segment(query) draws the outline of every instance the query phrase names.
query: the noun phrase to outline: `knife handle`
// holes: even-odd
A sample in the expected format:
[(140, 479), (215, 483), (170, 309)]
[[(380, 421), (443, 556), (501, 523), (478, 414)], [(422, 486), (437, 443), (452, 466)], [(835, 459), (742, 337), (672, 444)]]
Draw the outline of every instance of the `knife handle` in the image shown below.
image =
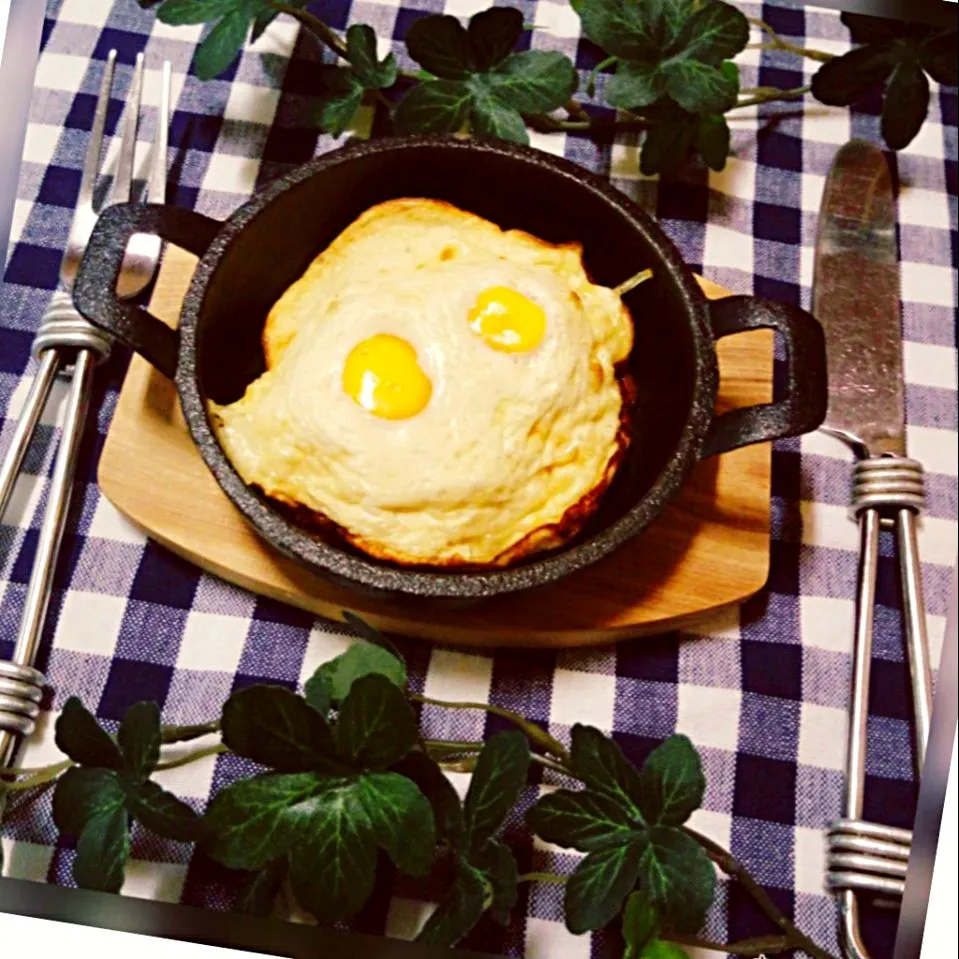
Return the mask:
[(909, 665), (915, 729), (915, 758), (917, 771), (921, 774), (930, 725), (932, 690), (926, 621), (916, 529), (916, 518), (925, 506), (923, 467), (918, 461), (906, 457), (888, 455), (860, 460), (856, 464), (853, 482), (852, 511), (858, 518), (874, 512), (894, 527), (897, 538), (906, 656)]
[(869, 693), (880, 532), (880, 514), (876, 508), (864, 508), (857, 515), (860, 532), (860, 544), (856, 600), (850, 712), (848, 731), (846, 765), (846, 785), (844, 818), (857, 821), (862, 817), (865, 776)]
[(898, 547), (907, 658), (909, 662), (915, 720), (916, 764), (921, 773), (930, 730), (932, 695), (931, 668), (916, 526), (916, 515), (911, 509), (900, 509), (895, 518)]

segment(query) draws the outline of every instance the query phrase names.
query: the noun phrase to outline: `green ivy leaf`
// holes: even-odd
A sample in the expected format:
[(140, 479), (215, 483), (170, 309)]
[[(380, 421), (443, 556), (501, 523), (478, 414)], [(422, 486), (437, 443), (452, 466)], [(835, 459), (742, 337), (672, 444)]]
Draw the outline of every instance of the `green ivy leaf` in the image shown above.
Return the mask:
[(139, 783), (130, 785), (126, 790), (127, 808), (135, 819), (159, 836), (182, 842), (198, 842), (204, 837), (203, 820), (192, 808), (151, 780)]
[(109, 796), (103, 790), (98, 808), (87, 821), (78, 837), (72, 872), (75, 881), (80, 888), (113, 893), (119, 892), (123, 884), (125, 866), (129, 856), (130, 847), (129, 822), (123, 791), (117, 782)]
[(940, 83), (955, 85), (958, 79), (959, 31), (942, 30), (920, 23), (901, 24), (878, 18), (844, 14), (842, 18), (850, 30), (853, 40), (863, 44), (842, 56), (824, 63), (812, 79), (812, 94), (823, 103), (846, 107), (883, 85), (882, 133), (887, 145), (894, 150), (901, 150), (912, 141), (920, 130), (928, 112), (929, 84), (927, 73)]
[[(280, 859), (288, 862), (292, 888), (299, 902), (320, 921), (333, 921), (353, 914), (363, 905), (372, 890), (378, 849), (384, 850), (401, 870), (415, 876), (428, 872), (436, 842), (434, 819), (430, 803), (412, 780), (385, 768), (405, 757), (419, 739), (415, 719), (403, 692), (383, 674), (370, 673), (353, 682), (340, 709), (336, 726), (332, 731), (319, 711), (282, 687), (251, 687), (232, 697), (222, 721), (224, 737), (280, 770), (236, 782), (220, 791), (210, 804), (203, 822), (210, 836), (209, 853), (226, 867), (255, 872)], [(329, 758), (330, 740), (335, 741), (337, 760)]]
[(64, 834), (78, 836), (82, 831), (88, 820), (99, 813), (112, 808), (118, 796), (124, 800), (123, 791), (116, 773), (111, 769), (84, 767), (69, 768), (57, 782), (52, 805), (53, 820), (59, 831)]
[[(329, 675), (325, 672), (321, 672), (322, 668), (315, 671), (313, 675), (304, 683), (304, 698), (308, 705), (317, 712), (325, 719), (329, 719), (329, 714), (333, 704), (331, 695)], [(324, 127), (324, 132), (339, 136), (348, 124), (350, 120), (346, 120), (342, 128), (335, 130)]]
[(416, 938), (418, 942), (435, 945), (453, 946), (474, 927), (484, 912), (490, 899), (490, 891), (483, 873), (461, 860), (454, 884), (448, 896), (431, 915)]
[(159, 761), (160, 747), (160, 715), (158, 705), (154, 702), (139, 702), (130, 707), (125, 713), (118, 732), (118, 742), (125, 769), (136, 782), (141, 783), (147, 780)]
[(66, 772), (57, 783), (53, 804), (54, 821), (61, 832), (77, 836), (76, 854), (72, 870), (73, 877), (79, 888), (118, 893), (123, 883), (124, 869), (129, 853), (129, 827), (125, 793), (117, 772), (110, 769), (74, 767)]
[(268, 863), (264, 868), (252, 874), (234, 905), (234, 910), (245, 914), (265, 918), (273, 914), (277, 896), (288, 874), (288, 865), (285, 857)]
[(529, 137), (524, 119), (518, 111), (500, 102), (495, 96), (484, 93), (476, 93), (474, 97), (470, 116), (472, 133), (483, 138), (495, 138), (525, 144), (529, 144)]
[(575, 934), (602, 928), (622, 909), (625, 900), (632, 894), (623, 922), (629, 957), (639, 958), (646, 943), (654, 938), (660, 919), (673, 930), (697, 932), (715, 892), (715, 870), (704, 850), (692, 837), (678, 828), (702, 798), (703, 786), (699, 757), (685, 736), (673, 736), (651, 753), (639, 774), (612, 741), (591, 727), (575, 726), (572, 732), (572, 763), (577, 775), (588, 784), (584, 791), (557, 790), (541, 798), (528, 815), (533, 832), (545, 841), (587, 852), (566, 884), (565, 901), (567, 927)]
[(65, 703), (62, 711), (55, 724), (55, 741), (58, 748), (75, 762), (86, 766), (119, 769), (122, 763), (122, 758), (117, 744), (98, 724), (95, 718), (86, 709), (78, 698), (70, 697)]
[(280, 771), (299, 772), (328, 765), (334, 754), (333, 737), (325, 718), (302, 699), (284, 687), (268, 685), (254, 685), (234, 693), (224, 705), (222, 716), (222, 741), (235, 753)]
[(491, 908), (494, 919), (505, 924), (518, 897), (518, 869), (512, 853), (506, 845), (490, 838), (500, 827), (505, 816), (515, 803), (526, 778), (530, 755), (528, 741), (521, 733), (511, 731), (498, 734), (486, 742), (478, 758), (463, 809), (456, 793), (433, 761), (414, 752), (397, 768), (412, 773), (431, 798), (438, 822), (445, 824), (441, 830), (455, 855), (457, 867), (456, 879), (450, 893), (438, 907), (418, 938), (434, 944), (452, 945), (468, 933), (486, 910)]
[(650, 16), (656, 7), (655, 0), (572, 0), (572, 6), (580, 17), (585, 35), (609, 54), (624, 60), (658, 62), (661, 58), (661, 47), (654, 18)]
[(722, 70), (698, 60), (684, 58), (668, 61), (663, 67), (667, 90), (671, 98), (687, 112), (701, 114), (721, 113), (735, 104), (738, 93), (738, 83), (733, 80)]
[[(641, 954), (638, 954), (638, 959), (690, 959), (689, 954), (679, 946), (674, 943), (658, 939), (650, 942), (643, 950)], [(629, 956), (624, 956), (624, 959), (629, 959)]]
[(666, 93), (666, 75), (657, 63), (624, 61), (617, 65), (616, 72), (607, 83), (605, 89), (605, 99), (609, 105), (622, 109), (638, 109), (652, 104)]
[(866, 94), (873, 86), (884, 81), (892, 71), (895, 60), (889, 48), (867, 46), (857, 48), (843, 55), (823, 63), (812, 79), (812, 94), (822, 103), (835, 106), (848, 106)]
[(492, 72), (481, 75), (492, 93), (500, 102), (518, 111), (527, 113), (548, 112), (562, 106), (574, 92), (577, 81), (576, 71), (568, 57), (556, 51), (531, 50), (511, 55)]
[(669, 51), (675, 49), (680, 41), (685, 25), (701, 6), (699, 0), (662, 0), (661, 7), (661, 27), (662, 33), (661, 48)]
[(262, 36), (279, 14), (279, 12), (269, 7), (267, 7), (257, 13), (253, 21), (250, 38), (250, 45), (255, 44)]
[(625, 843), (590, 853), (582, 860), (567, 882), (565, 893), (565, 911), (567, 928), (574, 934), (580, 934), (604, 927), (619, 913), (627, 896), (635, 885), (639, 876), (645, 844), (637, 837)]
[(413, 781), (428, 800), (432, 808), (438, 839), (448, 841), (452, 847), (458, 848), (464, 829), (462, 805), (458, 794), (438, 764), (423, 752), (415, 749), (397, 763), (391, 766), (391, 770), (400, 774)]
[(739, 9), (720, 0), (578, 0), (574, 5), (583, 20), (584, 33), (619, 60), (616, 73), (606, 86), (606, 100), (612, 106), (624, 109), (643, 109), (667, 97), (690, 113), (707, 114), (723, 112), (735, 104), (739, 89), (738, 70), (731, 70), (723, 65), (744, 48), (749, 36), (749, 22)]
[(412, 781), (392, 772), (364, 776), (358, 781), (359, 800), (368, 817), (377, 842), (401, 871), (412, 876), (423, 876), (428, 873), (432, 864), (436, 838), (434, 820), (429, 801)]
[(488, 740), (479, 756), (464, 803), (464, 818), (465, 824), (464, 847), (474, 853), (481, 849), (500, 827), (509, 811), (513, 808), (526, 781), (530, 759), (529, 743), (525, 736), (516, 730), (496, 734)]
[(450, 80), (425, 81), (413, 87), (400, 102), (394, 114), (394, 123), (399, 131), (405, 133), (453, 133), (462, 129), (468, 118), (473, 98), (469, 89), (462, 83)]
[(377, 843), (375, 834), (363, 809), (358, 781), (334, 785), (327, 782), (324, 789), (315, 793), (309, 802), (308, 823), (291, 825), (290, 870), (292, 888), (298, 901), (321, 922), (329, 922), (355, 914), (369, 898), (374, 885)]
[(165, 0), (157, 11), (157, 19), (164, 23), (172, 26), (185, 25), (195, 25), (218, 19), (238, 9), (238, 0)]
[(716, 171), (720, 171), (724, 168), (729, 155), (730, 141), (730, 129), (724, 116), (707, 116), (700, 118), (696, 131), (695, 148), (710, 168)]
[(648, 897), (640, 890), (629, 895), (623, 914), (622, 923), (622, 931), (626, 948), (623, 959), (643, 959), (647, 954), (647, 950), (654, 941), (658, 931), (659, 918)]
[[(257, 11), (253, 18), (250, 43), (255, 43), (263, 34), (280, 13), (266, 0), (248, 0), (249, 5)], [(286, 0), (286, 6), (301, 9), (309, 6), (310, 0)]]
[(138, 703), (128, 708), (120, 724), (118, 747), (77, 699), (68, 702), (57, 722), (57, 742), (81, 764), (68, 769), (58, 780), (53, 798), (53, 818), (59, 832), (77, 837), (77, 851), (72, 875), (80, 888), (117, 892), (121, 888), (130, 846), (129, 828), (131, 816), (156, 834), (179, 841), (196, 841), (203, 836), (201, 819), (191, 808), (147, 778), (157, 765), (161, 739), (158, 706), (154, 703)]
[[(335, 137), (341, 136), (349, 126), (362, 103), (365, 91), (363, 85), (349, 68), (336, 68), (328, 71), (321, 81), (322, 88), (316, 114), (316, 122), (322, 132)], [(325, 677), (314, 675), (307, 683), (306, 700), (325, 716), (330, 709), (329, 692)]]
[(936, 82), (946, 86), (955, 87), (959, 82), (959, 32), (943, 30), (933, 34), (922, 41), (918, 49), (919, 56), (922, 67)]
[(745, 48), (749, 37), (749, 21), (740, 9), (719, 0), (711, 0), (696, 11), (685, 23), (677, 43), (679, 50), (673, 52), (673, 56), (697, 61), (717, 67), (723, 60), (731, 59)]
[(644, 891), (668, 927), (681, 931), (695, 931), (699, 929), (715, 893), (715, 869), (702, 847), (687, 834), (676, 828), (657, 826), (648, 832), (639, 863), (639, 874)]
[(383, 769), (400, 760), (416, 745), (419, 735), (415, 717), (403, 693), (382, 674), (369, 674), (355, 681), (342, 705), (336, 730), (336, 744), (340, 755), (355, 764), (370, 769)]
[(443, 80), (462, 80), (468, 76), (472, 65), (468, 33), (457, 18), (449, 15), (428, 15), (415, 21), (407, 31), (406, 40), (407, 51), (410, 57), (431, 74)]
[(334, 705), (338, 705), (346, 699), (355, 681), (367, 675), (382, 675), (399, 688), (405, 688), (407, 681), (405, 664), (398, 658), (382, 647), (360, 642), (350, 647), (342, 654), (323, 664), (318, 668), (309, 682), (314, 690), (321, 684), (325, 684), (329, 698)]
[(469, 60), (472, 71), (479, 72), (486, 72), (499, 65), (513, 50), (523, 31), (523, 15), (518, 9), (507, 7), (491, 7), (472, 16), (468, 24), (467, 33), (468, 45), (470, 53)]
[(267, 773), (236, 782), (217, 793), (208, 807), (204, 819), (212, 838), (209, 851), (212, 857), (229, 868), (251, 871), (258, 870), (274, 859), (286, 854), (296, 836), (296, 826), (309, 820), (315, 796), (334, 787), (340, 781), (312, 772), (287, 774)]
[(635, 836), (634, 826), (621, 802), (606, 794), (590, 790), (576, 791), (560, 789), (541, 798), (529, 813), (529, 823), (534, 832), (547, 842), (570, 847), (583, 852), (592, 852), (628, 841)]
[[(414, 59), (441, 79), (424, 82), (413, 88), (401, 102), (393, 119), (399, 132), (440, 133), (459, 132), (469, 122), (473, 135), (525, 143), (530, 142), (521, 113), (549, 112), (563, 105), (576, 89), (577, 75), (571, 60), (556, 51), (511, 52), (523, 29), (521, 13), (513, 8), (494, 8), (474, 15), (465, 30), (453, 17), (434, 15), (418, 20), (409, 30), (408, 49)], [(438, 52), (441, 46), (447, 59), (441, 59)]]
[(505, 844), (492, 840), (481, 852), (477, 858), (492, 888), (492, 901), (489, 907), (493, 918), (503, 926), (509, 926), (510, 914), (518, 899), (518, 867), (512, 852)]
[(929, 82), (918, 61), (911, 59), (901, 59), (892, 72), (886, 86), (881, 125), (882, 135), (887, 145), (894, 150), (904, 149), (918, 134), (927, 116), (930, 92)]
[[(342, 610), (342, 614), (345, 622), (353, 629), (360, 638), (371, 644), (382, 648), (389, 652), (405, 667), (404, 658), (394, 643), (384, 634), (372, 625), (348, 610)], [(429, 75), (425, 74), (419, 79), (429, 79)]]
[(346, 33), (347, 51), (353, 74), (364, 89), (376, 90), (390, 87), (397, 81), (397, 67), (395, 58), (391, 53), (381, 61), (378, 58), (375, 30), (367, 24), (354, 24), (349, 27)]
[(655, 125), (646, 133), (641, 151), (640, 168), (643, 174), (649, 176), (677, 169), (684, 165), (695, 144), (699, 130), (699, 123), (696, 117), (688, 115), (664, 121)]
[(633, 797), (638, 793), (638, 774), (635, 768), (625, 757), (617, 744), (594, 727), (576, 724), (571, 729), (571, 767), (587, 786), (604, 793), (619, 801), (626, 811), (638, 817), (638, 809)]
[(219, 21), (197, 48), (194, 61), (194, 66), (197, 77), (202, 80), (212, 79), (227, 69), (237, 59), (251, 29), (251, 18), (247, 10), (241, 8), (232, 10)]
[(681, 735), (673, 735), (653, 750), (647, 758), (639, 773), (636, 800), (647, 824), (680, 825), (702, 804), (706, 784), (699, 756), (688, 737)]

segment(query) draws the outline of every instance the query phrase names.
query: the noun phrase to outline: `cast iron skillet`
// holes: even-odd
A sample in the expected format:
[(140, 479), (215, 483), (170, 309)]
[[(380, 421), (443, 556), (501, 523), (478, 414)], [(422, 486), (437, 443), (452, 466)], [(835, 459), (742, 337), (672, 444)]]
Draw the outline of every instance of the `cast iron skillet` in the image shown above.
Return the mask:
[[(473, 600), (547, 584), (600, 559), (648, 526), (676, 494), (698, 460), (745, 445), (812, 431), (823, 422), (827, 403), (824, 337), (817, 321), (798, 308), (739, 295), (708, 303), (686, 264), (658, 226), (622, 193), (580, 167), (537, 150), (502, 143), (465, 141), (448, 136), (365, 141), (327, 154), (272, 182), (223, 223), (176, 207), (126, 204), (109, 207), (99, 219), (75, 283), (74, 300), (79, 313), (132, 348), (175, 382), (193, 440), (223, 490), (267, 542), (306, 565), (355, 589), (454, 600)], [(636, 319), (631, 365), (638, 391), (629, 452), (589, 526), (565, 547), (502, 570), (466, 572), (407, 569), (367, 557), (349, 546), (300, 527), (242, 481), (217, 442), (205, 409), (207, 397), (221, 403), (233, 402), (265, 367), (259, 338), (269, 309), (316, 255), (365, 209), (397, 196), (440, 198), (508, 228), (521, 228), (548, 241), (581, 241), (588, 270), (597, 283), (612, 287), (648, 266), (655, 275), (625, 298)], [(200, 257), (175, 333), (143, 308), (119, 301), (113, 293), (126, 244), (134, 233), (154, 233)], [(781, 334), (789, 357), (784, 397), (777, 402), (714, 415), (718, 378), (715, 339), (762, 326)]]

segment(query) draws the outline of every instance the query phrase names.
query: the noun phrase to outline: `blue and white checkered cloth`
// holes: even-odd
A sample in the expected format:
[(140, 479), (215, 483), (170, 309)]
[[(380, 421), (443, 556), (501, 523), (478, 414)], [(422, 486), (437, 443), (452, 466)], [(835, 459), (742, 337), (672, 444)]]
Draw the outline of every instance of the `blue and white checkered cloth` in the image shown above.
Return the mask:
[[(858, 534), (846, 516), (850, 462), (842, 446), (816, 434), (774, 444), (771, 570), (768, 587), (758, 598), (696, 633), (676, 633), (592, 651), (466, 653), (406, 640), (414, 686), (432, 697), (489, 701), (518, 710), (563, 739), (576, 720), (610, 731), (634, 759), (675, 730), (689, 735), (703, 756), (709, 782), (704, 807), (691, 821), (748, 865), (776, 902), (825, 948), (837, 952), (834, 902), (824, 891), (823, 825), (841, 810)], [(190, 69), (202, 28), (163, 26), (131, 0), (49, 0), (0, 308), (0, 454), (6, 447), (35, 369), (29, 345), (57, 280), (104, 59), (116, 47), (121, 85), (129, 82), (134, 56), (144, 50), (147, 67), (141, 162), (153, 140), (159, 64), (173, 64), (172, 202), (223, 218), (271, 177), (336, 145), (310, 124), (316, 47), (290, 20), (279, 19), (225, 76), (204, 84)], [(127, 362), (119, 350), (97, 375), (97, 429), (86, 443), (40, 662), (54, 688), (52, 711), (25, 750), (24, 766), (56, 761), (51, 722), (68, 695), (77, 695), (105, 721), (116, 721), (132, 701), (155, 699), (169, 724), (209, 720), (233, 689), (259, 680), (295, 685), (351, 641), (343, 628), (236, 589), (188, 565), (137, 533), (98, 492), (94, 471)], [(878, 117), (808, 102), (804, 107), (779, 104), (734, 114), (731, 160), (721, 174), (692, 170), (668, 186), (640, 176), (635, 135), (601, 145), (565, 134), (533, 135), (533, 144), (608, 175), (657, 218), (694, 268), (735, 292), (809, 305), (816, 217), (826, 172), (837, 148), (853, 135), (878, 140)], [(927, 469), (928, 509), (919, 535), (934, 661), (938, 659), (957, 546), (957, 95), (934, 87), (929, 119), (912, 145), (897, 157), (909, 450)], [(903, 660), (894, 555), (887, 541), (881, 555), (866, 816), (910, 828), (915, 804), (907, 673)], [(0, 658), (10, 656), (29, 575), (57, 432), (56, 407), (50, 408), (0, 531)], [(563, 926), (560, 887), (524, 886), (509, 929), (484, 921), (465, 943), (475, 948), (533, 959), (578, 959), (612, 954), (615, 935), (572, 937)], [(124, 893), (226, 909), (234, 893), (228, 873), (184, 847), (138, 833)], [(55, 839), (48, 791), (37, 800), (12, 802), (3, 832), (8, 875), (68, 884), (72, 850)], [(402, 65), (411, 66), (400, 42), (416, 17), (440, 10), (465, 17), (489, 4), (475, 0), (324, 0), (316, 8), (335, 28), (366, 21), (394, 43)], [(512, 0), (538, 28), (527, 36), (533, 47), (564, 50), (585, 71), (599, 59), (596, 49), (581, 39), (569, 0)], [(849, 35), (832, 11), (744, 2), (741, 6), (799, 44), (842, 53)], [(413, 935), (430, 891), (384, 879), (354, 928), (400, 936)], [(709, 939), (727, 941), (770, 931), (739, 888), (724, 883), (707, 922)], [(750, 49), (740, 57), (744, 86), (802, 86), (816, 65), (790, 54)], [(212, 792), (238, 772), (236, 759), (212, 758), (161, 774), (164, 784), (201, 808)], [(479, 739), (500, 725), (493, 717), (424, 707), (422, 721), (431, 737)], [(524, 871), (571, 868), (573, 856), (531, 841), (517, 817), (507, 831)], [(895, 912), (870, 922), (875, 957), (891, 954)], [(107, 134), (115, 131), (124, 101), (113, 99)]]

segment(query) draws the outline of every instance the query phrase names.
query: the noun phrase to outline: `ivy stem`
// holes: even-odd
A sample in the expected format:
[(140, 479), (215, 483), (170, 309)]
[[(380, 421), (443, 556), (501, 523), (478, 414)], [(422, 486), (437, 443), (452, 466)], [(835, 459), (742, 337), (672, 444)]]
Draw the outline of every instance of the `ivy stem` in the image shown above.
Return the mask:
[(680, 945), (695, 948), (718, 951), (742, 957), (761, 957), (786, 951), (794, 948), (787, 936), (765, 936), (746, 939), (726, 944), (672, 933), (665, 933), (662, 938)]
[(72, 760), (67, 760), (45, 767), (41, 767), (29, 770), (22, 770), (5, 768), (0, 771), (0, 776), (15, 776), (22, 777), (15, 782), (0, 782), (0, 791), (7, 791), (12, 792), (25, 791), (43, 786), (53, 781), (62, 773), (74, 765)]
[(322, 44), (343, 59), (349, 61), (346, 44), (339, 35), (324, 22), (316, 16), (308, 11), (274, 0), (268, 0), (270, 6), (277, 11), (288, 15), (299, 21)]
[(229, 748), (224, 744), (220, 743), (199, 749), (173, 760), (160, 763), (155, 767), (156, 771), (162, 771), (174, 769), (181, 767), (208, 757), (230, 752)]
[[(18, 769), (8, 768), (0, 769), (0, 780), (4, 777), (19, 777), (13, 782), (0, 782), (0, 791), (20, 792), (40, 787), (55, 780), (64, 772), (76, 764), (70, 759), (42, 767)], [(159, 763), (156, 768), (157, 772), (181, 767), (209, 756), (229, 752), (229, 748), (222, 744), (216, 744), (193, 751), (175, 759)], [(169, 740), (169, 742), (176, 742), (181, 740)]]
[(772, 901), (764, 889), (735, 857), (720, 845), (704, 835), (684, 825), (683, 830), (703, 847), (713, 862), (732, 878), (740, 882), (753, 898), (760, 909), (785, 935), (789, 941), (789, 948), (801, 948), (815, 959), (836, 959), (831, 954), (822, 949), (812, 940), (798, 929), (779, 909)]
[[(478, 753), (482, 750), (484, 744), (480, 742), (467, 742), (461, 743), (453, 741), (424, 740), (423, 745), (438, 763), (458, 755)], [(572, 778), (576, 778), (568, 766), (547, 756), (532, 751), (530, 761)], [(432, 754), (439, 753), (438, 757)]]
[(412, 692), (409, 697), (417, 702), (444, 708), (482, 710), (511, 721), (535, 744), (565, 763), (569, 763), (569, 755), (564, 746), (542, 728), (526, 719), (516, 712), (490, 704), (466, 702), (452, 702), (430, 698)]
[(617, 62), (617, 57), (613, 56), (609, 56), (604, 59), (595, 65), (593, 69), (589, 73), (585, 87), (587, 94), (591, 97), (595, 95), (595, 85), (599, 74)]
[(758, 88), (754, 91), (754, 95), (738, 102), (729, 109), (734, 110), (760, 104), (781, 101), (790, 101), (799, 99), (811, 91), (811, 85), (806, 85), (801, 87), (787, 89), (771, 88)]
[(559, 884), (564, 884), (568, 881), (568, 877), (550, 873), (535, 872), (520, 875), (517, 880), (518, 883), (536, 883)]
[(202, 724), (161, 727), (161, 743), (166, 744), (171, 744), (189, 741), (207, 735), (219, 732), (221, 727), (219, 719)]
[(770, 25), (758, 18), (749, 18), (749, 22), (758, 28), (769, 37), (769, 43), (753, 45), (750, 48), (757, 49), (778, 50), (790, 53), (820, 62), (826, 62), (834, 58), (834, 54), (801, 47), (784, 40)]

